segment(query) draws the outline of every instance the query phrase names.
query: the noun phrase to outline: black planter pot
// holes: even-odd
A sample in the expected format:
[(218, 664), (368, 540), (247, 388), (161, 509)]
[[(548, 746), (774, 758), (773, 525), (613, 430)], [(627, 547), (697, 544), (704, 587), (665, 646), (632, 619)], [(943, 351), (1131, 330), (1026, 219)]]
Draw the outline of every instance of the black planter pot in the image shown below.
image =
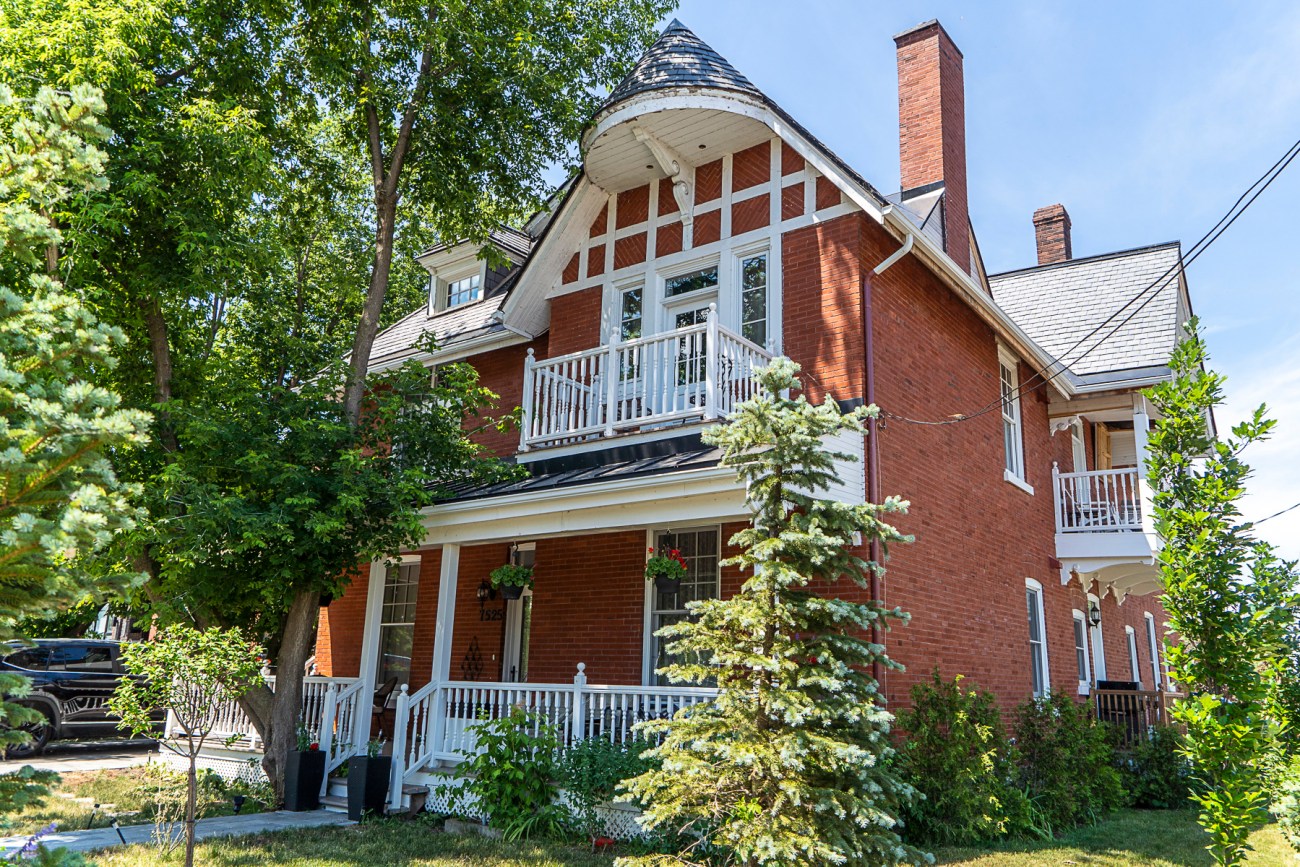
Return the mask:
[(388, 756), (369, 757), (363, 756), (355, 756), (349, 759), (348, 778), (348, 816), (354, 821), (358, 821), (367, 813), (382, 815), (386, 812), (392, 765), (392, 758)]
[(522, 597), (523, 586), (503, 584), (500, 589), (503, 598), (507, 600), (516, 600)]
[(324, 779), (326, 759), (325, 753), (319, 750), (311, 751), (294, 751), (289, 753), (285, 771), (285, 809), (289, 811), (312, 811), (320, 808), (320, 792)]
[(657, 593), (678, 593), (681, 583), (681, 578), (670, 578), (658, 576), (654, 578), (655, 584), (655, 589)]

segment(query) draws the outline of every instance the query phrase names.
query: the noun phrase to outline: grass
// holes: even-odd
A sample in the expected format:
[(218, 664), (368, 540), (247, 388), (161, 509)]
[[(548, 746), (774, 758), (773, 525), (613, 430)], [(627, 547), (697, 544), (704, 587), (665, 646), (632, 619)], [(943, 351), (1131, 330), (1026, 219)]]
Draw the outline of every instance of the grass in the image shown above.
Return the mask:
[[(609, 867), (613, 857), (563, 845), (532, 843), (511, 844), (439, 833), (430, 823), (388, 821), (350, 827), (333, 827), (245, 837), (200, 844), (195, 861), (208, 867), (253, 867), (260, 864), (281, 867), (455, 867)], [(944, 850), (937, 853), (940, 864), (985, 867), (1046, 867), (1050, 865), (1087, 865), (1091, 867), (1129, 867), (1134, 864), (1155, 867), (1197, 867), (1211, 864), (1192, 811), (1126, 811), (1120, 812), (1106, 822), (1045, 843), (1024, 843), (983, 850)], [(140, 846), (102, 853), (95, 858), (98, 867), (140, 867), (180, 863), (179, 850), (164, 856), (154, 849)], [(1288, 865), (1297, 863), (1274, 826), (1258, 830), (1251, 839), (1257, 850), (1247, 863), (1258, 865)]]
[[(151, 796), (147, 782), (151, 779), (145, 765), (126, 769), (61, 774), (59, 781), (39, 805), (30, 805), (17, 814), (4, 816), (2, 835), (32, 834), (54, 822), (61, 831), (109, 827), (115, 814), (122, 825), (152, 822), (158, 810), (158, 798)], [(234, 809), (225, 792), (211, 791), (206, 803), (201, 802), (201, 816), (230, 815)], [(167, 798), (182, 799), (184, 791), (184, 776), (167, 776)], [(259, 805), (250, 797), (241, 812), (260, 812)]]

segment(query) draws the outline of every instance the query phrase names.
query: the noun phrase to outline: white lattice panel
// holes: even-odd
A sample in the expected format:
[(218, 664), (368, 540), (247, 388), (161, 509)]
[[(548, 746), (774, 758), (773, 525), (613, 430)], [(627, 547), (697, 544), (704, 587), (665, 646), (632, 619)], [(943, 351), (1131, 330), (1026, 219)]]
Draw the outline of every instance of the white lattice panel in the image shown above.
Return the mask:
[[(200, 755), (195, 763), (199, 769), (212, 770), (228, 782), (240, 780), (250, 783), (263, 783), (268, 780), (261, 766), (260, 757), (252, 760), (205, 755)], [(158, 761), (167, 768), (183, 772), (188, 769), (188, 759), (165, 748), (161, 748), (157, 757)]]

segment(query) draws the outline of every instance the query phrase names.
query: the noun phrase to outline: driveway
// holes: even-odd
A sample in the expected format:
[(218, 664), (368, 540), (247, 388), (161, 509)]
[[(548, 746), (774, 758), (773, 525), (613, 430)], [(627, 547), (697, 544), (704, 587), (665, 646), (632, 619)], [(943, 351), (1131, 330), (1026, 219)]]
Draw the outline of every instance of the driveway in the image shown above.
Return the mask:
[(64, 773), (104, 770), (125, 768), (146, 763), (151, 754), (156, 754), (158, 744), (152, 740), (57, 741), (50, 744), (43, 755), (27, 760), (0, 761), (0, 774), (16, 771), (21, 767), (29, 765), (39, 770), (47, 770)]

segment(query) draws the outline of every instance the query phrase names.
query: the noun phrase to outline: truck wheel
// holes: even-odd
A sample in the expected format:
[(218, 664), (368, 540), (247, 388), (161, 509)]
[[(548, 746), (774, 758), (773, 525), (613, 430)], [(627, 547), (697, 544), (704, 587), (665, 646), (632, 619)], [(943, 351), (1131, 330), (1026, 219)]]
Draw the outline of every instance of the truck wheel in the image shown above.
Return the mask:
[(41, 716), (40, 720), (20, 727), (20, 730), (25, 732), (31, 737), (27, 743), (11, 745), (6, 749), (6, 757), (10, 759), (24, 759), (33, 757), (41, 754), (53, 736), (53, 726), (48, 711), (37, 707), (38, 712)]

